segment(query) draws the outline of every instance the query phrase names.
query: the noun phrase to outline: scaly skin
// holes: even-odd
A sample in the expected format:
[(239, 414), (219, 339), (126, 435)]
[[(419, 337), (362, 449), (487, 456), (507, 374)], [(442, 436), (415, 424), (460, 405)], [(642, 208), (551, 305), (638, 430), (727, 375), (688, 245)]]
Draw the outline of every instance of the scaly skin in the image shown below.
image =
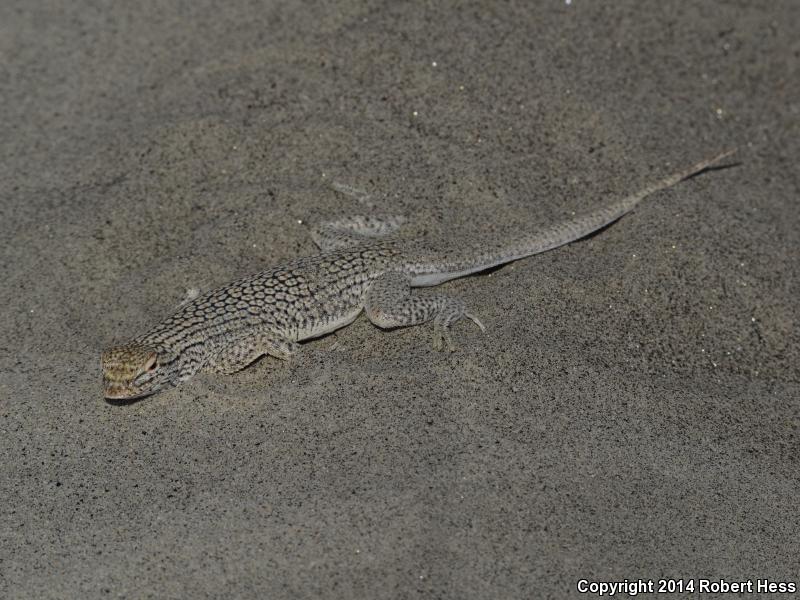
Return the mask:
[(265, 354), (286, 359), (298, 350), (298, 341), (320, 336), (351, 323), (362, 311), (380, 328), (408, 326), (434, 320), (434, 347), (454, 349), (448, 327), (465, 316), (483, 329), (481, 322), (467, 312), (462, 301), (442, 294), (412, 295), (409, 288), (435, 285), (576, 241), (620, 218), (647, 196), (701, 172), (734, 152), (730, 151), (696, 164), (606, 207), (535, 232), (493, 239), (404, 240), (393, 233), (405, 221), (401, 218), (353, 217), (321, 226), (314, 231), (315, 240), (324, 253), (297, 259), (284, 266), (269, 269), (201, 295), (142, 335), (104, 352), (101, 358), (106, 398), (134, 400), (187, 380), (200, 370), (233, 374)]

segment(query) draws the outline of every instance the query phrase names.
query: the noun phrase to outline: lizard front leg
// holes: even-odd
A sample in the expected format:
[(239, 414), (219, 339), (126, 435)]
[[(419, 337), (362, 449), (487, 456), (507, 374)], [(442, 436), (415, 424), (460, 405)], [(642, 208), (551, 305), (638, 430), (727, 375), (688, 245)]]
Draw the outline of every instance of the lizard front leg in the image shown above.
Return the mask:
[(267, 355), (286, 360), (297, 352), (300, 345), (273, 332), (248, 332), (235, 340), (226, 344), (223, 348), (214, 353), (205, 365), (205, 371), (220, 374), (233, 374), (245, 368), (263, 355)]
[(399, 215), (367, 216), (362, 215), (357, 215), (336, 220), (322, 223), (312, 228), (311, 235), (316, 245), (323, 251), (328, 251), (348, 247), (393, 234), (406, 222), (406, 218)]
[(451, 325), (464, 317), (471, 319), (481, 330), (485, 331), (483, 324), (474, 316), (467, 312), (464, 303), (459, 299), (440, 294), (417, 296), (411, 295), (410, 278), (401, 272), (391, 272), (383, 275), (372, 282), (367, 292), (365, 304), (365, 311), (370, 321), (379, 327), (387, 329), (421, 324), (433, 319), (434, 323), (434, 336), (433, 341), (434, 349), (441, 351), (446, 346), (451, 351), (455, 350), (449, 330)]

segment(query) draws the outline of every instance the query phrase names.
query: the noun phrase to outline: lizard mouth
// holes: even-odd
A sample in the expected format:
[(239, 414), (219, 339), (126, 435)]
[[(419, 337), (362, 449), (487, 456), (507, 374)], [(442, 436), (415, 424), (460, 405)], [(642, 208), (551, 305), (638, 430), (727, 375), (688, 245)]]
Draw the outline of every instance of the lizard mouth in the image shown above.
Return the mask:
[(141, 391), (122, 384), (111, 383), (104, 386), (104, 398), (111, 400), (132, 400), (141, 398), (151, 394), (151, 391)]

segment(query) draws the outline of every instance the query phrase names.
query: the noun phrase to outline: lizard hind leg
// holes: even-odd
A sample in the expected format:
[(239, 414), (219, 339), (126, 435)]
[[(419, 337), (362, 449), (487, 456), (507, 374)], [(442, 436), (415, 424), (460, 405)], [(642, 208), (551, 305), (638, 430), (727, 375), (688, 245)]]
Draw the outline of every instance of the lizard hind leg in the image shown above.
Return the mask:
[(484, 332), (485, 328), (478, 319), (467, 311), (462, 300), (445, 295), (439, 294), (417, 296), (411, 295), (410, 278), (401, 272), (389, 272), (373, 281), (367, 293), (364, 312), (373, 324), (385, 329), (418, 325), (433, 319), (434, 325), (433, 347), (438, 352), (446, 348), (452, 352), (456, 349), (450, 334), (450, 326), (465, 317), (470, 319)]

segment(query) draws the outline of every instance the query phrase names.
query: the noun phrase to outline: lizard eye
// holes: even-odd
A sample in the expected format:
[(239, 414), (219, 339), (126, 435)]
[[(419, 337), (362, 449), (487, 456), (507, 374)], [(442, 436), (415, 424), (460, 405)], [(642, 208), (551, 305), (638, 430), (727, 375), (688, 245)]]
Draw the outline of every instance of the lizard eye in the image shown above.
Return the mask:
[(158, 365), (157, 362), (157, 355), (153, 354), (148, 360), (145, 365), (144, 371), (149, 373), (155, 371)]

